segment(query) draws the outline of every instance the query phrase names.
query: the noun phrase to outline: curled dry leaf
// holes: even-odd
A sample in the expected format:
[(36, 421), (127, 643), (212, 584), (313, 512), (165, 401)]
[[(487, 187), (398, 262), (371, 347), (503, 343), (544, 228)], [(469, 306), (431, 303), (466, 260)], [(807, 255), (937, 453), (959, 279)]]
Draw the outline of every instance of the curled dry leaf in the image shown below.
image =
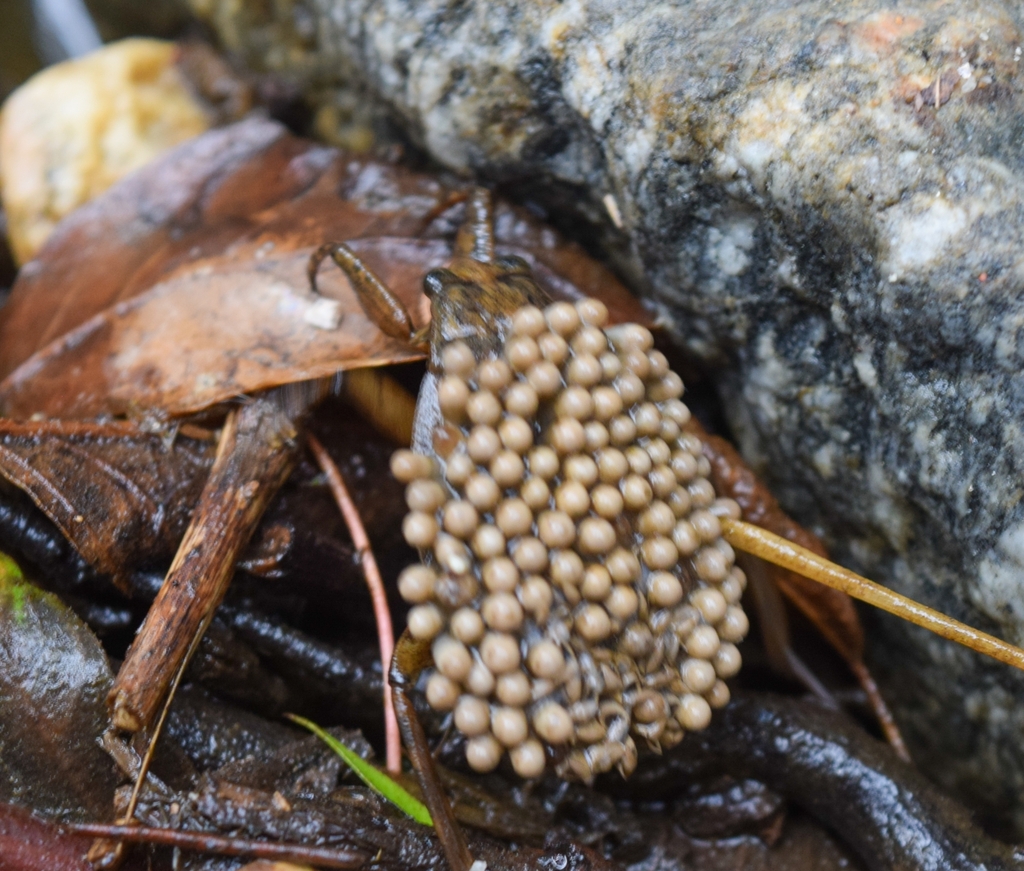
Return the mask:
[(22, 808), (0, 802), (0, 866), (7, 871), (92, 871), (92, 866), (84, 859), (92, 840), (89, 836), (63, 831), (52, 823), (39, 819)]
[(26, 492), (96, 570), (116, 577), (145, 561), (174, 554), (212, 463), (215, 447), (212, 441), (144, 432), (132, 423), (96, 423), (69, 421), (44, 421), (21, 423), (0, 419), (0, 475)]
[[(81, 418), (155, 408), (172, 415), (187, 414), (238, 395), (287, 383), (325, 377), (346, 369), (386, 364), (420, 357), (404, 343), (384, 336), (366, 316), (341, 271), (321, 269), (320, 292), (339, 303), (335, 313), (309, 289), (306, 268), (310, 254), (326, 241), (346, 241), (406, 305), (418, 327), (430, 314), (422, 289), (423, 274), (448, 261), (466, 187), (298, 140), (270, 121), (253, 120), (200, 136), (118, 184), (63, 222), (35, 261), (24, 268), (0, 317), (0, 410), (9, 418), (42, 415)], [(497, 243), (502, 252), (524, 256), (556, 297), (599, 295), (618, 316), (645, 322), (647, 315), (609, 271), (522, 214), (504, 206), (496, 216)]]

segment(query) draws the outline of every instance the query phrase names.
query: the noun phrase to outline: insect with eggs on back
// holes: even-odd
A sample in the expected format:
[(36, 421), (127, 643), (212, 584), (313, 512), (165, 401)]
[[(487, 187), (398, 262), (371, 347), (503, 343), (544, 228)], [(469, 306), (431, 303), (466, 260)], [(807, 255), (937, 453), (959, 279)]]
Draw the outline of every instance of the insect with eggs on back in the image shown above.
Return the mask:
[(412, 450), (395, 453), (391, 471), (408, 486), (404, 536), (424, 557), (399, 577), (399, 591), (412, 606), (390, 670), (396, 713), (446, 853), (455, 871), (470, 869), (472, 858), (442, 790), (407, 693), (425, 670), (427, 702), (437, 711), (450, 712), (472, 769), (489, 772), (508, 754), (513, 769), (524, 778), (539, 777), (550, 765), (561, 778), (587, 781), (615, 767), (626, 777), (636, 765), (637, 739), (657, 751), (708, 725), (713, 711), (730, 701), (726, 680), (741, 668), (737, 647), (749, 625), (740, 603), (746, 577), (734, 563), (734, 546), (855, 596), (1024, 669), (1024, 652), (897, 595), (770, 533), (740, 521), (740, 506), (715, 494), (700, 439), (684, 429), (691, 415), (681, 400), (683, 385), (644, 326), (607, 326), (608, 311), (598, 300), (550, 303), (522, 260), (494, 257), (488, 191), (479, 188), (470, 195), (450, 268), (429, 272), (424, 282), (433, 320), (416, 334), (403, 307), (344, 245), (323, 246), (310, 261), (310, 280), (328, 255), (348, 274), (366, 310), (389, 335), (408, 339), (430, 355), (416, 406)]

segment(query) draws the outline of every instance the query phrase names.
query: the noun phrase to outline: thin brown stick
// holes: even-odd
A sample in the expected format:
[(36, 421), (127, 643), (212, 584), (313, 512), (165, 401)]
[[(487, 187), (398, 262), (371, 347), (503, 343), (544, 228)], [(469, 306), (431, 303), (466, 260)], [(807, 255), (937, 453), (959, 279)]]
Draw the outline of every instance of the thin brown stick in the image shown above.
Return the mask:
[(64, 824), (60, 827), (70, 832), (113, 840), (155, 844), (206, 853), (228, 856), (249, 856), (260, 859), (278, 859), (309, 863), (325, 868), (338, 869), (359, 868), (369, 860), (369, 855), (354, 849), (307, 846), (299, 844), (241, 839), (219, 835), (173, 829), (126, 825), (90, 824)]
[(213, 466), (194, 515), (165, 580), (120, 669), (108, 698), (114, 727), (133, 732), (149, 727), (173, 678), (196, 645), (196, 636), (202, 634), (227, 590), (239, 553), (245, 547), (265, 508), (288, 475), (294, 458), (292, 422), (270, 401), (256, 400), (229, 415), (224, 427)]
[(811, 579), (844, 592), (853, 597), (928, 629), (936, 634), (1024, 671), (1024, 650), (971, 627), (839, 566), (798, 545), (754, 525), (729, 518), (720, 518), (724, 537), (733, 547), (791, 570)]
[(392, 622), (384, 585), (365, 530), (358, 511), (351, 498), (339, 469), (324, 447), (312, 434), (307, 434), (307, 442), (327, 480), (333, 496), (342, 514), (358, 553), (366, 582), (371, 595), (378, 634), (383, 676), (384, 706), (387, 771), (398, 774), (401, 769), (401, 739), (393, 702), (388, 672), (395, 644)]

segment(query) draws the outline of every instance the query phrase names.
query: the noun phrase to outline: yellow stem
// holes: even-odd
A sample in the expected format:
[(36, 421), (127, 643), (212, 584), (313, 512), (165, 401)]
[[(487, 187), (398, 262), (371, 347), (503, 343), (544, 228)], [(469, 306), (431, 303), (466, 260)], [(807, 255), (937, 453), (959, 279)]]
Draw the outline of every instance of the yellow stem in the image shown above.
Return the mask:
[(839, 566), (798, 545), (752, 524), (727, 518), (720, 518), (725, 540), (735, 548), (751, 554), (828, 586), (842, 591), (853, 597), (928, 629), (937, 634), (1024, 671), (1024, 650), (971, 627)]

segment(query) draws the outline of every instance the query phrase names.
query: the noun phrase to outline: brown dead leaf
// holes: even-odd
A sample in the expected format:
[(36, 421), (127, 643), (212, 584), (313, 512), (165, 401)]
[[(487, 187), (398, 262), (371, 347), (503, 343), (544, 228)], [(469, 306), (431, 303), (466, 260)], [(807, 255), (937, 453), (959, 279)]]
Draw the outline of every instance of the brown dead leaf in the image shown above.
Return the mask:
[[(384, 336), (367, 318), (340, 270), (321, 269), (321, 293), (340, 302), (341, 325), (326, 328), (310, 323), (321, 301), (309, 289), (305, 269), (310, 254), (326, 241), (346, 241), (405, 303), (419, 326), (430, 312), (421, 288), (424, 273), (447, 262), (464, 187), (443, 185), (434, 178), (298, 140), (268, 121), (251, 121), (201, 136), (111, 189), (62, 223), (37, 260), (25, 267), (0, 318), (0, 407), (6, 416), (89, 417), (154, 409), (179, 416), (238, 395), (286, 383), (323, 377), (344, 369), (385, 364), (420, 357), (403, 343)], [(556, 296), (600, 295), (618, 316), (647, 321), (645, 312), (607, 270), (547, 229), (505, 205), (496, 216), (498, 250), (523, 256), (537, 269), (538, 279)]]
[(92, 867), (84, 857), (93, 839), (83, 835), (64, 832), (54, 824), (37, 818), (24, 809), (5, 803), (0, 803), (0, 867), (9, 871), (91, 871)]
[(215, 444), (181, 436), (170, 442), (167, 436), (143, 432), (133, 424), (46, 421), (22, 423), (0, 420), (0, 475), (27, 493), (97, 571), (115, 576), (145, 560), (173, 554), (211, 467)]

